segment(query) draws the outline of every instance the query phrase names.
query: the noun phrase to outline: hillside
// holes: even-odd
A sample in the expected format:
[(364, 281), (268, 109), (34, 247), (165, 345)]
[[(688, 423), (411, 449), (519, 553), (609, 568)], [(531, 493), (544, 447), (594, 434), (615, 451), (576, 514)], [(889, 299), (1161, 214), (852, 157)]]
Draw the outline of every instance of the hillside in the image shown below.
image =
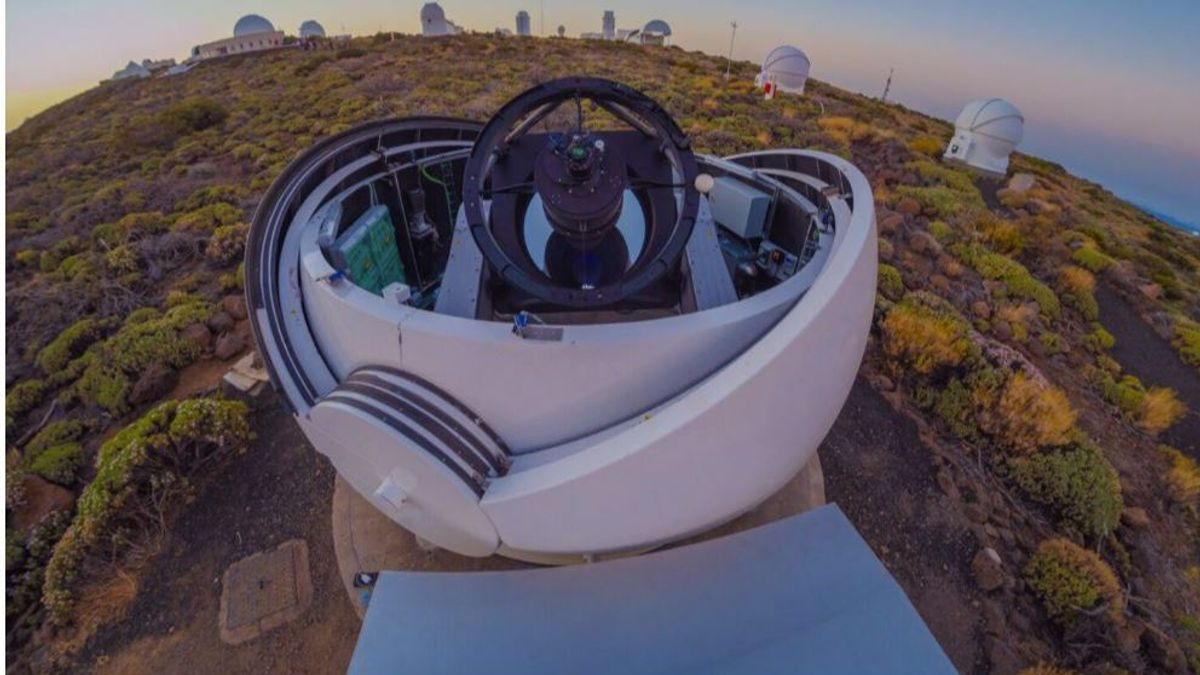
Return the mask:
[[(580, 73), (619, 80), (648, 93), (673, 114), (701, 152), (721, 155), (767, 147), (820, 148), (849, 158), (865, 172), (875, 191), (881, 263), (875, 321), (856, 396), (890, 403), (887, 412), (866, 411), (881, 427), (822, 452), (828, 481), (850, 506), (864, 490), (884, 500), (847, 513), (909, 593), (961, 670), (1008, 673), (1043, 662), (1086, 672), (1200, 672), (1200, 239), (1174, 229), (1045, 160), (1017, 154), (1010, 172), (1030, 175), (1032, 186), (990, 182), (938, 161), (951, 124), (810, 80), (808, 95), (762, 101), (752, 84), (757, 67), (739, 62), (726, 83), (723, 58), (613, 43), (465, 36), (435, 40), (381, 34), (340, 51), (285, 50), (203, 63), (184, 76), (108, 83), (54, 107), (8, 134), (6, 375), (8, 644), (38, 668), (88, 661), (100, 625), (126, 622), (133, 595), (160, 591), (153, 579), (117, 594), (114, 579), (135, 578), (172, 536), (172, 523), (224, 494), (211, 481), (238, 479), (218, 469), (250, 446), (263, 414), (209, 395), (225, 363), (247, 347), (240, 260), (248, 222), (261, 195), (291, 160), (317, 140), (368, 119), (419, 114), (485, 119), (512, 95), (544, 79)], [(917, 598), (911, 583), (945, 564), (975, 582), (957, 601), (972, 608), (964, 630), (940, 630), (939, 607)], [(962, 543), (926, 557), (916, 535), (929, 519), (952, 523)], [(902, 480), (927, 481), (939, 492), (936, 514), (905, 509)], [(857, 488), (857, 468), (873, 463), (903, 472)], [(853, 427), (859, 408), (851, 404), (838, 424)]]

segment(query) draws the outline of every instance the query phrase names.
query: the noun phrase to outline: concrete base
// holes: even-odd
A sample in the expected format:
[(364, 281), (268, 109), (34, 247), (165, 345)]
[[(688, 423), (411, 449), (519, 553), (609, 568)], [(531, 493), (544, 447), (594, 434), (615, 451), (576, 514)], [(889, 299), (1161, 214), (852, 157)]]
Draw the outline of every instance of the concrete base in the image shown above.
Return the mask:
[[(506, 555), (495, 555), (485, 558), (466, 557), (439, 548), (429, 549), (416, 537), (376, 509), (339, 476), (336, 481), (332, 510), (334, 547), (340, 576), (359, 616), (365, 616), (369, 592), (353, 585), (357, 573), (386, 570), (462, 572), (517, 569), (535, 566), (534, 562), (545, 564), (563, 564), (585, 562), (579, 558), (545, 558), (516, 551), (503, 551)], [(823, 476), (819, 460), (815, 455), (808, 465), (782, 489), (754, 509), (726, 524), (704, 533), (670, 544), (668, 548), (725, 536), (763, 525), (825, 504)]]

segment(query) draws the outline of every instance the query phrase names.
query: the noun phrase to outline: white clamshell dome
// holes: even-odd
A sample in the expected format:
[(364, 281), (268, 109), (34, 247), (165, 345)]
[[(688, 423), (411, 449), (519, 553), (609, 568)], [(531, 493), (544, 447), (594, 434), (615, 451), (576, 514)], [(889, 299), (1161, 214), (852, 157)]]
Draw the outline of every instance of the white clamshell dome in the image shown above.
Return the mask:
[(764, 59), (761, 71), (756, 79), (756, 85), (762, 87), (768, 82), (772, 82), (777, 90), (790, 93), (800, 94), (804, 93), (811, 66), (811, 62), (805, 53), (799, 48), (789, 45), (782, 45), (772, 50)]
[(251, 14), (242, 17), (236, 23), (234, 29), (234, 37), (243, 36), (267, 32), (274, 32), (275, 28), (271, 22), (263, 17), (255, 14)]
[(955, 122), (955, 132), (943, 156), (948, 161), (961, 163), (978, 170), (987, 175), (999, 177), (1006, 175), (1010, 155), (1023, 138), (1024, 117), (1012, 103), (1000, 98), (990, 98), (974, 101), (966, 105)]
[[(720, 525), (756, 506), (782, 487), (810, 461), (850, 392), (865, 348), (875, 299), (877, 248), (872, 191), (862, 172), (840, 157), (814, 151), (778, 149), (724, 158), (694, 154), (674, 119), (638, 91), (596, 78), (566, 78), (531, 88), (500, 109), (488, 124), (443, 118), (407, 118), (367, 123), (323, 141), (293, 162), (262, 199), (246, 249), (247, 296), (257, 345), (275, 386), (308, 438), (350, 485), (387, 516), (433, 544), (470, 556), (504, 555), (528, 559), (642, 550)], [(591, 132), (581, 118), (570, 134), (537, 126), (560, 103), (574, 107), (580, 90), (629, 126)]]

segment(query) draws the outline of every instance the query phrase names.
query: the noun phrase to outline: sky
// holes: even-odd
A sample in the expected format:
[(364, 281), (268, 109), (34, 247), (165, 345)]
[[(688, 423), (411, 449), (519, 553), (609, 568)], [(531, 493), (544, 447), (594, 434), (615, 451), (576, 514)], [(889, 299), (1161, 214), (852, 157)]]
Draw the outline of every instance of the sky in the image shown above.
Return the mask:
[[(803, 48), (813, 62), (812, 77), (855, 91), (879, 96), (890, 67), (896, 69), (889, 99), (951, 121), (966, 101), (998, 95), (1018, 105), (1027, 120), (1021, 150), (1061, 163), (1074, 173), (1101, 183), (1124, 198), (1200, 227), (1200, 0), (1157, 0), (1150, 4), (1119, 0), (993, 1), (957, 0), (742, 0), (735, 2), (708, 0), (605, 0), (589, 5), (548, 0), (443, 0), (447, 17), (470, 30), (512, 27), (517, 10), (528, 10), (535, 35), (542, 24), (548, 36), (562, 23), (570, 35), (599, 30), (603, 9), (615, 10), (618, 27), (636, 27), (655, 17), (670, 22), (677, 46), (723, 55), (728, 51), (731, 21), (738, 21), (734, 58), (758, 61), (773, 47), (786, 42)], [(418, 32), (420, 0), (341, 0), (335, 3), (303, 0), (8, 0), (6, 11), (6, 129), (13, 129), (32, 113), (93, 86), (132, 59), (185, 57), (192, 45), (231, 35), (233, 23), (244, 13), (259, 13), (290, 34), (306, 19), (318, 19), (329, 33), (369, 34), (381, 30)]]

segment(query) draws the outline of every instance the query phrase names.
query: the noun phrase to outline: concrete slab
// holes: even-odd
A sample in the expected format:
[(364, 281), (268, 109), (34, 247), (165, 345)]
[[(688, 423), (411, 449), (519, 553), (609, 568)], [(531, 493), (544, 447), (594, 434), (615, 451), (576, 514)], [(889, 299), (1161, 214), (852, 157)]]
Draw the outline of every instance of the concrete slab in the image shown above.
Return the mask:
[(240, 644), (299, 617), (311, 603), (313, 593), (308, 560), (308, 549), (305, 540), (297, 539), (288, 541), (274, 549), (254, 554), (235, 563), (228, 568), (223, 577), (219, 622), (221, 640), (229, 644)]
[[(428, 549), (412, 534), (382, 514), (339, 477), (336, 482), (332, 511), (334, 548), (340, 575), (356, 611), (361, 618), (366, 613), (368, 593), (354, 586), (354, 578), (360, 572), (377, 572), (385, 570), (454, 572), (465, 571), (492, 571), (529, 568), (537, 565), (497, 555), (486, 558), (470, 558), (441, 549)], [(812, 461), (783, 488), (754, 509), (726, 524), (707, 532), (664, 547), (671, 548), (733, 534), (810, 510), (825, 504), (824, 480), (818, 457), (814, 455)]]

